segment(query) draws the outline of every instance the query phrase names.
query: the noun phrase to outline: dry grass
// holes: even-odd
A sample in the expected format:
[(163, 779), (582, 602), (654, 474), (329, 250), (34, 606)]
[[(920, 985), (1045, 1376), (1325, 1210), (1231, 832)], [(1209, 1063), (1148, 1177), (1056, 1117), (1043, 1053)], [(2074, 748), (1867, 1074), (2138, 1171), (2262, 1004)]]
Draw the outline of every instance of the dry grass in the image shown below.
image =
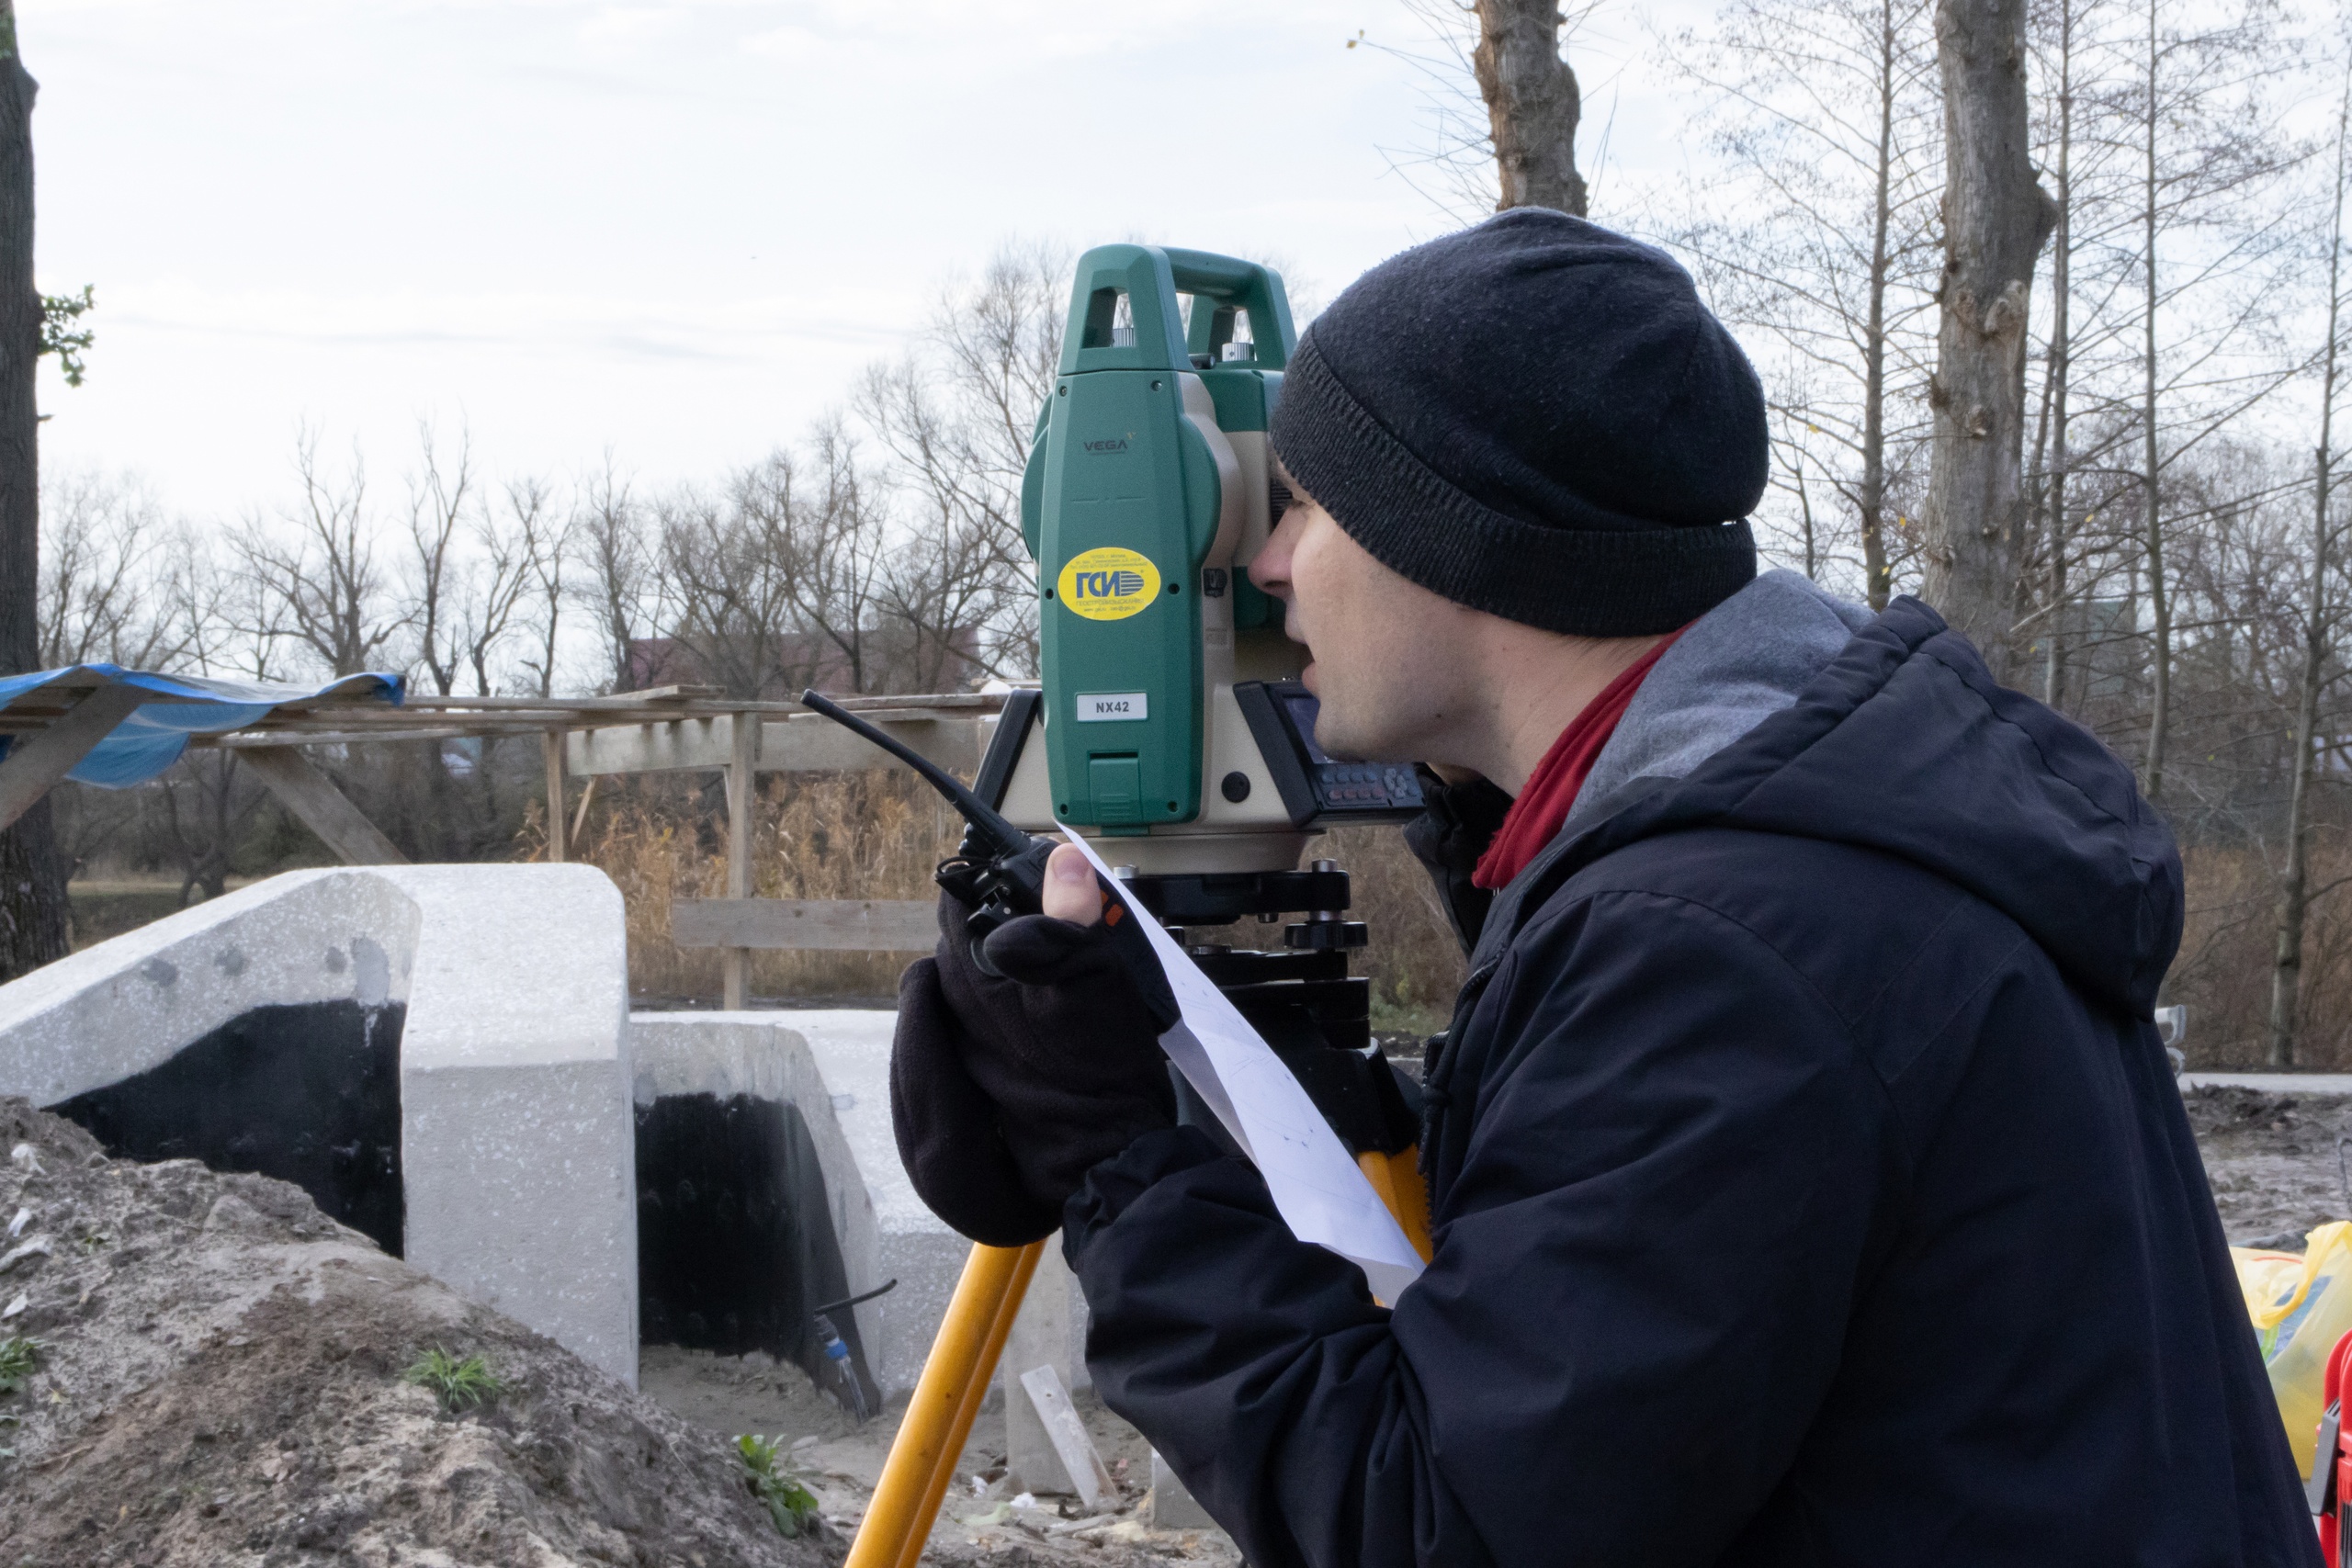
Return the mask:
[(1355, 969), (1372, 980), (1374, 1028), (1430, 1033), (1447, 1026), (1455, 993), (1465, 976), (1466, 964), (1426, 872), (1407, 848), (1398, 828), (1365, 827), (1335, 830), (1317, 842), (1309, 853), (1336, 860), (1352, 874), (1353, 918), (1369, 925), (1371, 945), (1360, 954)]
[[(753, 808), (752, 895), (756, 897), (834, 899), (925, 898), (933, 896), (933, 867), (954, 850), (961, 823), (908, 773), (862, 772), (765, 775)], [(605, 780), (572, 858), (602, 868), (620, 886), (628, 914), (630, 990), (638, 998), (717, 998), (720, 988), (722, 954), (718, 949), (680, 949), (669, 940), (673, 900), (724, 897), (726, 853), (723, 799), (718, 788), (673, 776)], [(908, 954), (762, 951), (752, 955), (750, 983), (754, 997), (867, 1001), (893, 996)], [(528, 859), (544, 855), (545, 817), (534, 813), (521, 846)]]
[[(909, 773), (893, 772), (769, 775), (754, 811), (753, 895), (768, 898), (929, 898), (933, 870), (960, 837), (959, 821)], [(677, 948), (668, 938), (673, 900), (724, 894), (724, 802), (717, 784), (671, 775), (603, 781), (576, 857), (603, 868), (621, 888), (628, 909), (631, 994), (647, 998), (716, 998), (720, 988), (720, 953)], [(2272, 869), (2254, 849), (2201, 847), (2187, 851), (2189, 917), (2165, 998), (2189, 1007), (2188, 1059), (2198, 1068), (2263, 1066), (2274, 936)], [(1443, 1027), (1464, 964), (1431, 890), (1394, 827), (1340, 829), (1315, 841), (1311, 853), (1336, 859), (1354, 874), (1354, 918), (1369, 924), (1373, 942), (1355, 964), (1373, 983), (1375, 1027), (1427, 1032)], [(2315, 1069), (2352, 1066), (2352, 841), (2324, 834), (2313, 855), (2312, 886), (2336, 889), (2315, 903), (2306, 941), (2305, 1030), (2297, 1065)], [(752, 956), (752, 990), (756, 997), (811, 1001), (879, 1001), (892, 997), (910, 954), (760, 952)], [(526, 859), (544, 853), (544, 819), (534, 814), (517, 848)]]
[[(878, 772), (767, 775), (753, 809), (752, 896), (779, 898), (928, 898), (935, 893), (931, 873), (960, 838), (960, 820), (909, 773)], [(573, 858), (604, 869), (623, 892), (628, 916), (630, 990), (640, 998), (715, 998), (722, 982), (718, 950), (678, 948), (669, 939), (673, 899), (723, 897), (725, 882), (724, 805), (718, 786), (672, 775), (604, 780)], [(1442, 1028), (1462, 975), (1462, 958), (1422, 874), (1394, 828), (1345, 829), (1317, 840), (1312, 853), (1337, 859), (1355, 874), (1353, 916), (1371, 924), (1373, 943), (1356, 965), (1372, 978), (1377, 1026), (1427, 1032)], [(871, 1000), (892, 997), (910, 954), (759, 952), (752, 959), (752, 995), (797, 1000)], [(526, 859), (545, 855), (545, 815), (534, 810), (517, 849)]]

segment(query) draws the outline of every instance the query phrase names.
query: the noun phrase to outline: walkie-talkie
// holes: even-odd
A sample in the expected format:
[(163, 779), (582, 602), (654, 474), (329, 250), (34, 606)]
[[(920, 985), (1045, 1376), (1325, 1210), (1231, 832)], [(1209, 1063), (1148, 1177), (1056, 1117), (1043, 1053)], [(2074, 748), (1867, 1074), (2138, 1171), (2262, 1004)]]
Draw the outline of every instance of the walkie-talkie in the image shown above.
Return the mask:
[(998, 976), (982, 951), (985, 938), (1007, 921), (1021, 915), (1041, 912), (1046, 865), (1056, 844), (1015, 827), (952, 775), (881, 729), (844, 709), (812, 689), (803, 691), (801, 704), (855, 733), (905, 762), (939, 791), (965, 819), (967, 828), (957, 854), (940, 863), (935, 874), (938, 884), (973, 909), (966, 923), (975, 962), (984, 974)]

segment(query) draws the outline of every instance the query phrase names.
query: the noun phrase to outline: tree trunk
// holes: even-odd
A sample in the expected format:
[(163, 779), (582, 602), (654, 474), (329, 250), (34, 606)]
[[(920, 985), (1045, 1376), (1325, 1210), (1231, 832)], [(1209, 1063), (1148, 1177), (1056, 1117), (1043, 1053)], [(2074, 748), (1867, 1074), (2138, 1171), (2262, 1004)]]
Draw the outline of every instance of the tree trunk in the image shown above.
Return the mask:
[(2055, 707), (2064, 701), (2066, 659), (2064, 608), (2067, 592), (2069, 427), (2072, 218), (2071, 149), (2073, 123), (2072, 51), (2074, 14), (2072, 0), (2067, 0), (2061, 17), (2056, 212), (2052, 284), (2052, 326), (2047, 370), (2052, 446), (2048, 481), (2049, 529), (2049, 591), (2043, 701)]
[[(40, 339), (41, 310), (33, 270), (34, 198), (30, 118), (37, 86), (17, 54), (13, 0), (0, 0), (0, 675), (39, 669), (38, 586), (39, 540), (38, 422), (35, 376)], [(66, 954), (70, 942), (63, 868), (57, 853), (49, 805), (44, 800), (0, 834), (0, 983)]]
[(2332, 416), (2338, 375), (2342, 306), (2341, 268), (2347, 141), (2352, 140), (2352, 75), (2339, 116), (2328, 280), (2327, 341), (2324, 352), (2320, 436), (2316, 457), (2310, 583), (2306, 605), (2283, 872), (2280, 880), (2269, 1030), (2269, 1062), (2276, 1067), (2294, 1065), (2300, 1016), (2301, 971), (2308, 898), (2309, 798), (2312, 782), (2317, 720), (2328, 645), (2326, 583), (2330, 544), (2329, 512), (2332, 486)]
[(2154, 645), (2151, 675), (2151, 708), (2144, 771), (2146, 794), (2153, 802), (2162, 797), (2168, 736), (2169, 702), (2172, 665), (2171, 609), (2165, 576), (2159, 479), (2157, 307), (2159, 301), (2157, 244), (2159, 186), (2156, 141), (2158, 126), (2157, 73), (2159, 64), (2156, 2), (2149, 0), (2143, 137), (2143, 314), (2142, 412), (2143, 452), (2143, 488), (2144, 538)]
[(2023, 372), (2032, 269), (2054, 217), (2030, 165), (2022, 0), (1938, 0), (1936, 28), (1946, 128), (1945, 261), (1940, 284), (1938, 367), (1929, 389), (1934, 439), (1926, 520), (1927, 597), (1981, 649), (1996, 680), (2008, 678), (2025, 505), (2021, 471), (2024, 417)]
[(1879, 120), (1876, 148), (1871, 259), (1864, 339), (1865, 374), (1861, 468), (1858, 497), (1867, 602), (1873, 611), (1884, 611), (1891, 596), (1891, 573), (1884, 539), (1885, 467), (1884, 457), (1885, 362), (1887, 354), (1886, 299), (1890, 281), (1894, 118), (1897, 74), (1895, 19), (1891, 0), (1880, 9)]
[(1526, 206), (1547, 208), (1580, 217), (1587, 211), (1587, 186), (1576, 168), (1574, 141), (1580, 113), (1580, 94), (1575, 74), (1560, 53), (1558, 34), (1564, 22), (1556, 0), (1476, 0), (1480, 36), (1472, 56), (1475, 73), (1487, 108), (1500, 183), (1498, 211)]

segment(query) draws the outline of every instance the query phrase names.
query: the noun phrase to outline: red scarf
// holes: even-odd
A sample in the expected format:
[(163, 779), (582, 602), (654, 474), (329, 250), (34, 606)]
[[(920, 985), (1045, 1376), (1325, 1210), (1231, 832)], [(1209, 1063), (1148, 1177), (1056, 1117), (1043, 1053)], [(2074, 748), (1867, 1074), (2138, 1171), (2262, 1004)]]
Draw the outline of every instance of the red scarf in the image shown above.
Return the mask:
[(1493, 891), (1504, 887), (1532, 862), (1559, 832), (1577, 795), (1646, 675), (1686, 627), (1669, 635), (1611, 682), (1564, 729), (1518, 795), (1473, 874), (1474, 886)]

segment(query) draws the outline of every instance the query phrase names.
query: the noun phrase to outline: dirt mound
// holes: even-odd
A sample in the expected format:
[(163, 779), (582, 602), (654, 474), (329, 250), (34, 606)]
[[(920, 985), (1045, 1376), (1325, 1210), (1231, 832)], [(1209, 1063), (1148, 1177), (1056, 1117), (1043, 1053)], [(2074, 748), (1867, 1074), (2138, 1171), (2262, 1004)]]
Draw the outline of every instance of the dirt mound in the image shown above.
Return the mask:
[[(816, 1565), (839, 1560), (840, 1540), (780, 1537), (726, 1443), (624, 1388), (549, 1340), (462, 1299), (323, 1216), (299, 1188), (259, 1177), (217, 1175), (188, 1160), (145, 1166), (107, 1160), (84, 1131), (17, 1100), (0, 1100), (0, 1339), (29, 1336), (40, 1348), (22, 1390), (1, 1398), (0, 1561), (17, 1568), (395, 1565)], [(453, 1415), (402, 1374), (430, 1348), (484, 1359), (504, 1390), (480, 1408)]]

